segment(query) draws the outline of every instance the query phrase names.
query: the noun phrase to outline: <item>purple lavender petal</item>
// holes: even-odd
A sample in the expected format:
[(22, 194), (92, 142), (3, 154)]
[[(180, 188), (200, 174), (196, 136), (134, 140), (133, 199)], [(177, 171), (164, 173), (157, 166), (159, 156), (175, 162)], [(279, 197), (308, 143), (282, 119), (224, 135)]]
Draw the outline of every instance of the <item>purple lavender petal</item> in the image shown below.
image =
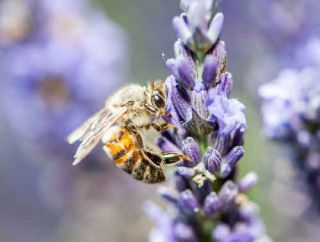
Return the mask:
[(191, 119), (192, 115), (192, 110), (190, 105), (182, 96), (180, 92), (177, 87), (178, 85), (175, 80), (173, 76), (171, 76), (167, 78), (166, 82), (166, 86), (168, 91), (167, 104), (168, 107), (173, 107), (181, 119), (182, 122), (186, 121)]
[(244, 112), (246, 107), (236, 99), (228, 99), (225, 95), (221, 95), (214, 89), (210, 89), (207, 102), (208, 109), (210, 113), (210, 120), (214, 121), (218, 121), (219, 127), (221, 134), (227, 135), (234, 131), (237, 127), (246, 125), (246, 120)]
[(188, 179), (193, 177), (194, 175), (194, 169), (185, 167), (178, 167), (177, 170), (178, 174), (179, 174), (184, 177)]
[(224, 15), (221, 13), (217, 13), (211, 22), (209, 27), (208, 32), (207, 34), (212, 43), (216, 43), (221, 33), (222, 28), (224, 20)]
[(187, 15), (190, 26), (194, 31), (197, 30), (198, 30), (203, 33), (206, 31), (207, 31), (207, 20), (208, 10), (204, 4), (196, 1), (193, 1), (192, 4), (190, 4)]
[(203, 79), (203, 83), (206, 88), (214, 87), (216, 85), (216, 81), (218, 69), (219, 62), (217, 58), (216, 57), (212, 55), (208, 55), (205, 59), (204, 64), (204, 68), (202, 76)]
[(232, 171), (232, 167), (224, 162), (223, 162), (220, 167), (220, 176), (223, 178), (225, 178), (230, 175)]
[(223, 185), (218, 195), (220, 201), (222, 206), (226, 207), (227, 206), (235, 199), (238, 194), (238, 188), (236, 184), (229, 180)]
[(193, 65), (186, 59), (179, 58), (177, 61), (177, 70), (179, 77), (180, 81), (187, 87), (191, 89), (194, 87), (195, 83), (195, 73), (193, 67)]
[(245, 177), (243, 177), (239, 183), (239, 189), (241, 192), (245, 192), (247, 191), (254, 186), (255, 186), (258, 180), (258, 176), (253, 172), (248, 173)]
[(207, 108), (205, 104), (207, 99), (207, 92), (203, 90), (199, 91), (193, 91), (191, 94), (191, 104), (192, 108), (199, 116), (203, 121), (206, 121), (209, 115), (208, 109)]
[(244, 150), (243, 146), (235, 146), (224, 158), (224, 162), (229, 165), (229, 166), (234, 167), (237, 162), (242, 158), (244, 154)]
[(191, 137), (187, 137), (187, 138), (183, 140), (181, 150), (182, 148), (183, 153), (192, 159), (192, 163), (191, 165), (189, 161), (186, 165), (194, 166), (198, 164), (200, 162), (201, 156), (200, 151), (198, 145), (195, 140)]
[(228, 97), (230, 97), (232, 91), (233, 85), (232, 75), (230, 73), (226, 72), (221, 75), (221, 84), (219, 85), (218, 92), (221, 93), (225, 94)]
[(169, 60), (168, 58), (165, 62), (170, 73), (176, 77), (177, 78), (179, 78), (179, 74), (177, 64), (175, 59), (171, 58)]
[(184, 42), (188, 42), (189, 40), (192, 36), (192, 34), (188, 28), (188, 27), (182, 17), (181, 16), (179, 17), (174, 17), (173, 22), (173, 26), (177, 34), (182, 40)]
[(184, 177), (180, 175), (177, 172), (174, 176), (174, 179), (175, 187), (179, 193), (180, 192), (181, 192), (186, 190), (190, 188), (188, 182), (188, 180)]
[(174, 235), (177, 240), (177, 241), (190, 242), (200, 242), (197, 238), (197, 237), (191, 226), (189, 226), (181, 222), (178, 222), (174, 227)]
[(181, 191), (180, 196), (178, 201), (178, 205), (181, 210), (182, 211), (188, 214), (192, 214), (196, 212), (198, 212), (199, 208), (200, 207), (196, 197), (194, 195), (191, 190), (186, 190), (182, 192)]
[(204, 212), (207, 216), (211, 216), (215, 215), (219, 212), (221, 208), (221, 204), (220, 200), (218, 196), (215, 192), (211, 192), (206, 198), (204, 202), (204, 206), (203, 208)]
[(214, 228), (214, 229), (212, 233), (212, 235), (213, 239), (219, 241), (219, 242), (221, 241), (225, 241), (226, 238), (228, 238), (231, 232), (231, 230), (229, 226), (225, 224), (221, 224), (223, 223), (219, 224)]
[(204, 160), (206, 169), (212, 173), (219, 171), (221, 162), (221, 156), (220, 152), (215, 149), (211, 147), (208, 147), (204, 155)]

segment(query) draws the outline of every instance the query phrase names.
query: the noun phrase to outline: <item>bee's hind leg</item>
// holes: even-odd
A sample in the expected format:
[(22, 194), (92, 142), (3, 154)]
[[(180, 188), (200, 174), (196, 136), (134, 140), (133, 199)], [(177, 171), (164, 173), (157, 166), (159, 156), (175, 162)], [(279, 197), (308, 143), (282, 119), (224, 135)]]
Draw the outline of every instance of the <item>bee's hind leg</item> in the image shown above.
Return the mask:
[(164, 165), (167, 166), (173, 166), (182, 161), (192, 161), (191, 158), (183, 154), (175, 152), (162, 152), (161, 155), (162, 160), (164, 161)]

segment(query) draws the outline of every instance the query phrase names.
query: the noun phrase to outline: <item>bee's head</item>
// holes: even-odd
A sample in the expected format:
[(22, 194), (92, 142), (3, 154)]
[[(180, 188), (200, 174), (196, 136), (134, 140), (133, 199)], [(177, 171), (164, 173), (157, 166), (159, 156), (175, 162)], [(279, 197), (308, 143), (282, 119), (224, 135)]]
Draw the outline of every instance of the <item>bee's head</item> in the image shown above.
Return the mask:
[(150, 95), (150, 102), (153, 108), (154, 108), (160, 113), (165, 113), (166, 105), (166, 95), (164, 82), (161, 80), (157, 80), (148, 84), (148, 91)]

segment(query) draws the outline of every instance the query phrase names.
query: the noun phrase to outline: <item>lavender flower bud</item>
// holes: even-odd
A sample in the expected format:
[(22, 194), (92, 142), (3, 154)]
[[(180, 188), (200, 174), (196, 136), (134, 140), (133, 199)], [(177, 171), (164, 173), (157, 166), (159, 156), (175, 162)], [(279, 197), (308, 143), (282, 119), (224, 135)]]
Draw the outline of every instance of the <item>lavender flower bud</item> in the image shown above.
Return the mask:
[(191, 105), (194, 111), (196, 111), (202, 120), (206, 121), (207, 117), (208, 117), (209, 113), (205, 104), (205, 102), (207, 98), (207, 92), (205, 91), (193, 91), (191, 95)]
[(238, 189), (237, 185), (233, 182), (229, 180), (223, 185), (218, 195), (220, 202), (221, 200), (221, 205), (224, 207), (228, 206), (236, 197), (238, 194)]
[(171, 105), (183, 121), (186, 121), (191, 119), (192, 115), (192, 109), (190, 105), (182, 95), (180, 91), (178, 89), (176, 81), (173, 76), (169, 76), (166, 81), (166, 85), (168, 92), (168, 98), (167, 96), (169, 108)]
[(308, 156), (306, 160), (306, 169), (311, 172), (318, 171), (320, 171), (320, 154), (317, 152), (311, 152)]
[(228, 225), (224, 224), (218, 224), (215, 228), (212, 233), (212, 236), (215, 241), (225, 241), (226, 238), (230, 235), (231, 231), (230, 227)]
[(218, 90), (219, 93), (223, 93), (224, 94), (228, 97), (230, 97), (232, 91), (233, 85), (232, 75), (230, 73), (226, 72), (221, 75), (221, 83)]
[(207, 34), (208, 38), (210, 39), (212, 43), (216, 43), (220, 35), (222, 28), (224, 20), (224, 15), (221, 13), (217, 13), (214, 17), (210, 24)]
[(174, 241), (191, 242), (199, 242), (194, 231), (193, 231), (192, 227), (181, 222), (178, 222), (174, 227), (173, 231), (175, 239)]
[(233, 139), (231, 139), (231, 136), (223, 136), (219, 134), (218, 134), (215, 141), (214, 146), (213, 145), (214, 149), (215, 149), (221, 153), (219, 154), (225, 154), (230, 148), (231, 142), (233, 142)]
[(243, 145), (243, 141), (244, 135), (246, 128), (246, 124), (242, 124), (238, 126), (235, 131), (233, 137), (233, 145)]
[(193, 2), (190, 6), (187, 12), (188, 23), (193, 31), (197, 31), (198, 28), (199, 30), (199, 34), (203, 34), (204, 31), (206, 31), (207, 23), (206, 15), (208, 15), (208, 10), (204, 4), (199, 2), (200, 1), (193, 1)]
[(212, 173), (213, 173), (217, 172), (220, 168), (221, 160), (221, 156), (219, 152), (215, 149), (211, 147), (208, 147), (206, 151), (204, 156), (205, 168)]
[(175, 17), (173, 21), (173, 25), (178, 35), (186, 46), (196, 54), (203, 54), (207, 52), (217, 41), (220, 35), (223, 23), (223, 14), (221, 13), (216, 14), (210, 22), (212, 13), (213, 1), (211, 0), (206, 0), (204, 1), (185, 1), (181, 2), (181, 6), (186, 10), (186, 13), (181, 14), (179, 17)]
[(189, 61), (185, 59), (179, 58), (177, 61), (177, 68), (180, 80), (180, 82), (182, 82), (184, 86), (191, 89), (194, 87), (195, 83), (195, 72), (192, 65), (191, 65)]
[(221, 207), (221, 204), (219, 198), (215, 192), (211, 192), (206, 198), (204, 202), (204, 208), (203, 206), (204, 213), (208, 216), (212, 216), (216, 214), (220, 211)]
[(239, 211), (241, 218), (250, 222), (255, 218), (256, 218), (259, 213), (259, 208), (256, 204), (252, 202), (248, 202), (241, 206), (240, 205)]
[(224, 162), (230, 166), (230, 167), (234, 167), (237, 162), (242, 158), (244, 154), (244, 150), (243, 146), (235, 146), (224, 158)]
[(207, 55), (204, 62), (204, 68), (202, 76), (204, 85), (207, 89), (216, 85), (216, 81), (219, 63), (218, 59), (215, 56), (211, 55)]
[[(224, 67), (225, 69), (226, 67), (225, 63), (226, 64), (227, 55), (225, 47), (225, 42), (220, 40), (216, 45), (212, 52), (212, 55), (217, 58), (219, 65), (219, 67), (225, 65)], [(226, 72), (225, 71), (223, 68), (222, 72)]]
[(169, 71), (174, 75), (179, 82), (181, 84), (185, 87), (192, 90), (195, 84), (195, 73), (193, 63), (191, 62), (186, 58), (182, 57), (178, 57), (177, 59), (170, 58), (165, 61)]
[(175, 186), (178, 192), (181, 192), (189, 188), (188, 181), (183, 176), (178, 174), (177, 172), (174, 176), (174, 180)]
[(172, 58), (168, 59), (166, 59), (165, 62), (168, 69), (170, 73), (176, 77), (177, 78), (179, 78), (179, 75), (176, 63), (176, 60)]
[(221, 164), (220, 172), (220, 176), (223, 178), (225, 178), (232, 172), (232, 168), (229, 166), (231, 165), (229, 165), (224, 162)]
[(208, 93), (207, 106), (210, 113), (209, 120), (218, 123), (219, 127), (219, 131), (221, 135), (226, 136), (231, 135), (231, 133), (241, 126), (246, 126), (246, 120), (244, 112), (245, 111), (245, 107), (242, 103), (235, 99), (230, 99), (225, 95), (221, 95), (221, 93), (214, 89), (210, 89)]
[(177, 170), (178, 174), (179, 174), (184, 177), (187, 178), (191, 178), (193, 177), (195, 173), (193, 168), (182, 167), (178, 167)]
[(174, 53), (177, 58), (183, 58), (188, 59), (189, 62), (192, 63), (194, 62), (191, 56), (190, 51), (187, 51), (189, 50), (185, 48), (187, 47), (185, 47), (180, 39), (178, 39), (174, 44)]
[(188, 213), (188, 214), (196, 212), (199, 210), (199, 204), (196, 197), (194, 195), (191, 190), (186, 190), (182, 192), (181, 191), (178, 203), (178, 205), (182, 212), (183, 211)]
[[(181, 0), (180, 3), (180, 8), (184, 11), (186, 12), (190, 10), (189, 9), (192, 3), (196, 1), (194, 0)], [(213, 6), (213, 2), (214, 4), (215, 0), (202, 0), (202, 2), (201, 2), (208, 11), (212, 11), (211, 10)]]
[(187, 138), (183, 140), (181, 150), (182, 148), (183, 153), (191, 158), (193, 162), (190, 164), (192, 162), (188, 162), (188, 165), (193, 166), (197, 165), (200, 161), (201, 160), (201, 156), (200, 151), (198, 145), (195, 140), (191, 137), (187, 137)]
[(254, 237), (251, 231), (245, 230), (243, 231), (236, 231), (235, 233), (231, 234), (227, 241), (231, 241), (244, 242), (250, 242), (254, 241)]
[(239, 183), (239, 188), (240, 192), (245, 192), (247, 191), (255, 185), (256, 185), (257, 181), (258, 181), (258, 177), (254, 172), (250, 172), (244, 177), (243, 177)]
[(182, 40), (185, 43), (187, 43), (192, 36), (192, 34), (181, 15), (180, 17), (174, 17), (173, 22), (173, 26), (178, 35)]

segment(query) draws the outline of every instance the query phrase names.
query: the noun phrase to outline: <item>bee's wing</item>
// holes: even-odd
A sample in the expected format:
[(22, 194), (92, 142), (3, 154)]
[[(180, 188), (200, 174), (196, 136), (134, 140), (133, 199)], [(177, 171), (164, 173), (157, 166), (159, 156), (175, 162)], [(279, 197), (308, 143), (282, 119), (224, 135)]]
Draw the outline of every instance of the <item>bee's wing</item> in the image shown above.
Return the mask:
[(72, 144), (78, 140), (81, 140), (86, 133), (97, 123), (98, 124), (100, 120), (104, 117), (106, 117), (111, 114), (106, 108), (104, 108), (100, 110), (87, 120), (79, 127), (73, 131), (73, 132), (68, 135), (67, 140), (69, 144)]
[(115, 112), (109, 113), (106, 109), (102, 109), (87, 121), (81, 126), (68, 136), (68, 140), (71, 144), (77, 140), (81, 140), (81, 143), (78, 148), (74, 157), (75, 159), (72, 165), (76, 165), (82, 161), (97, 145), (101, 139), (106, 130), (112, 126), (116, 122), (127, 112), (127, 108), (123, 108)]

